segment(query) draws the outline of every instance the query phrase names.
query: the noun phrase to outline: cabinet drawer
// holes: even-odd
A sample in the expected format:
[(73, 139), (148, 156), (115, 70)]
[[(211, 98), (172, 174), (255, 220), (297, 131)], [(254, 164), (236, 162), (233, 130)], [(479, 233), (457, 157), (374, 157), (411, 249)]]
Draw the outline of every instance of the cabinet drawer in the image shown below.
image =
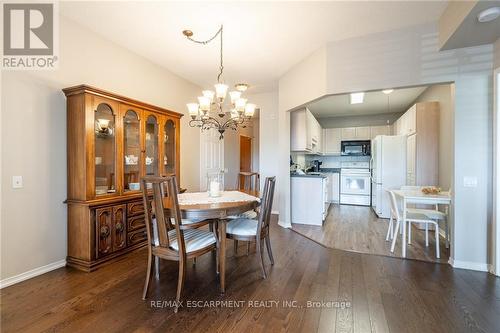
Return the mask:
[(133, 245), (147, 240), (147, 238), (146, 229), (144, 228), (142, 229), (141, 229), (134, 231), (128, 233), (128, 246), (132, 246)]
[(135, 216), (128, 218), (128, 223), (127, 221), (128, 226), (128, 230), (131, 231), (141, 228), (144, 228), (145, 226), (145, 219), (144, 215), (137, 215), (139, 216)]
[(144, 209), (143, 202), (141, 201), (135, 201), (137, 202), (132, 202), (127, 204), (127, 215), (128, 217), (136, 215), (139, 215), (144, 213)]

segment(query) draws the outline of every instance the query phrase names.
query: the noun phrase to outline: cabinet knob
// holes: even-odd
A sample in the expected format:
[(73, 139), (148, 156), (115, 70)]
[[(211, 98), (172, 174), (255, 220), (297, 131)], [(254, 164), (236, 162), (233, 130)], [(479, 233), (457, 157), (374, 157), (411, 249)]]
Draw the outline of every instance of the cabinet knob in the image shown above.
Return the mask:
[(109, 227), (107, 226), (102, 226), (100, 229), (100, 238), (103, 239), (107, 238), (109, 236), (110, 232)]

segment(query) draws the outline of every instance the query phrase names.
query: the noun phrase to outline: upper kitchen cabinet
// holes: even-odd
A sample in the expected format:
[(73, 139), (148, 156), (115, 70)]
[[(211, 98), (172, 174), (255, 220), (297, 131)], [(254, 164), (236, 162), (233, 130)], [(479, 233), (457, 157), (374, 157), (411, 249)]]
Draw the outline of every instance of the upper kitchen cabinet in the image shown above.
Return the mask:
[(354, 127), (342, 128), (341, 136), (343, 141), (358, 140), (370, 140), (371, 130), (372, 129), (368, 126), (364, 127)]
[(291, 127), (290, 129), (291, 151), (313, 153), (321, 153), (322, 134), (322, 130), (320, 125), (316, 119), (308, 109), (304, 109), (291, 112)]
[(323, 153), (326, 154), (336, 155), (340, 155), (341, 151), (342, 129), (338, 128), (329, 128), (323, 130)]
[(439, 119), (439, 102), (425, 102), (415, 104), (404, 114), (396, 121), (395, 128), (396, 135), (408, 135), (407, 144), (407, 185), (412, 185), (421, 186), (438, 184), (438, 175)]
[(370, 129), (370, 137), (372, 141), (376, 136), (381, 135), (391, 135), (391, 126), (389, 125), (384, 125), (382, 126), (372, 126)]

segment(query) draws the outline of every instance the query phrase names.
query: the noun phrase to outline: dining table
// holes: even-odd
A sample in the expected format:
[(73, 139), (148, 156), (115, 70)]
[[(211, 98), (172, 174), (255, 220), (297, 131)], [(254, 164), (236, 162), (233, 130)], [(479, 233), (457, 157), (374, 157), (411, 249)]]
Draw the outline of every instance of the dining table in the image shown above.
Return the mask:
[[(179, 206), (181, 213), (183, 219), (194, 220), (218, 220), (219, 254), (219, 276), (221, 293), (225, 293), (226, 244), (226, 225), (231, 220), (227, 217), (234, 216), (256, 209), (260, 203), (259, 195), (258, 191), (240, 190), (238, 191), (222, 191), (218, 197), (211, 197), (207, 191), (203, 192), (191, 192), (183, 193), (178, 195)], [(169, 202), (168, 198), (164, 198), (164, 206), (167, 207)]]
[(403, 189), (399, 190), (393, 190), (393, 192), (402, 202), (402, 257), (405, 258), (406, 256), (406, 249), (407, 245), (406, 238), (406, 226), (407, 206), (410, 204), (437, 205), (451, 205), (452, 198), (449, 192), (441, 192), (434, 194), (430, 193), (430, 194), (423, 193), (420, 189), (416, 190)]

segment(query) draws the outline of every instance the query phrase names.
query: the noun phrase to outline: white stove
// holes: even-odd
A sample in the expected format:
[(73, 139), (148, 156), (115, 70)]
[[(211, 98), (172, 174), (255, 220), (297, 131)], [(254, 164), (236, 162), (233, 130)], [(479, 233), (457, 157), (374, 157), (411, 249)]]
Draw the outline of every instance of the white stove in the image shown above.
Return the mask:
[(371, 190), (371, 175), (369, 166), (369, 162), (342, 162), (341, 166), (340, 183), (340, 203), (343, 204), (353, 205), (370, 206)]

